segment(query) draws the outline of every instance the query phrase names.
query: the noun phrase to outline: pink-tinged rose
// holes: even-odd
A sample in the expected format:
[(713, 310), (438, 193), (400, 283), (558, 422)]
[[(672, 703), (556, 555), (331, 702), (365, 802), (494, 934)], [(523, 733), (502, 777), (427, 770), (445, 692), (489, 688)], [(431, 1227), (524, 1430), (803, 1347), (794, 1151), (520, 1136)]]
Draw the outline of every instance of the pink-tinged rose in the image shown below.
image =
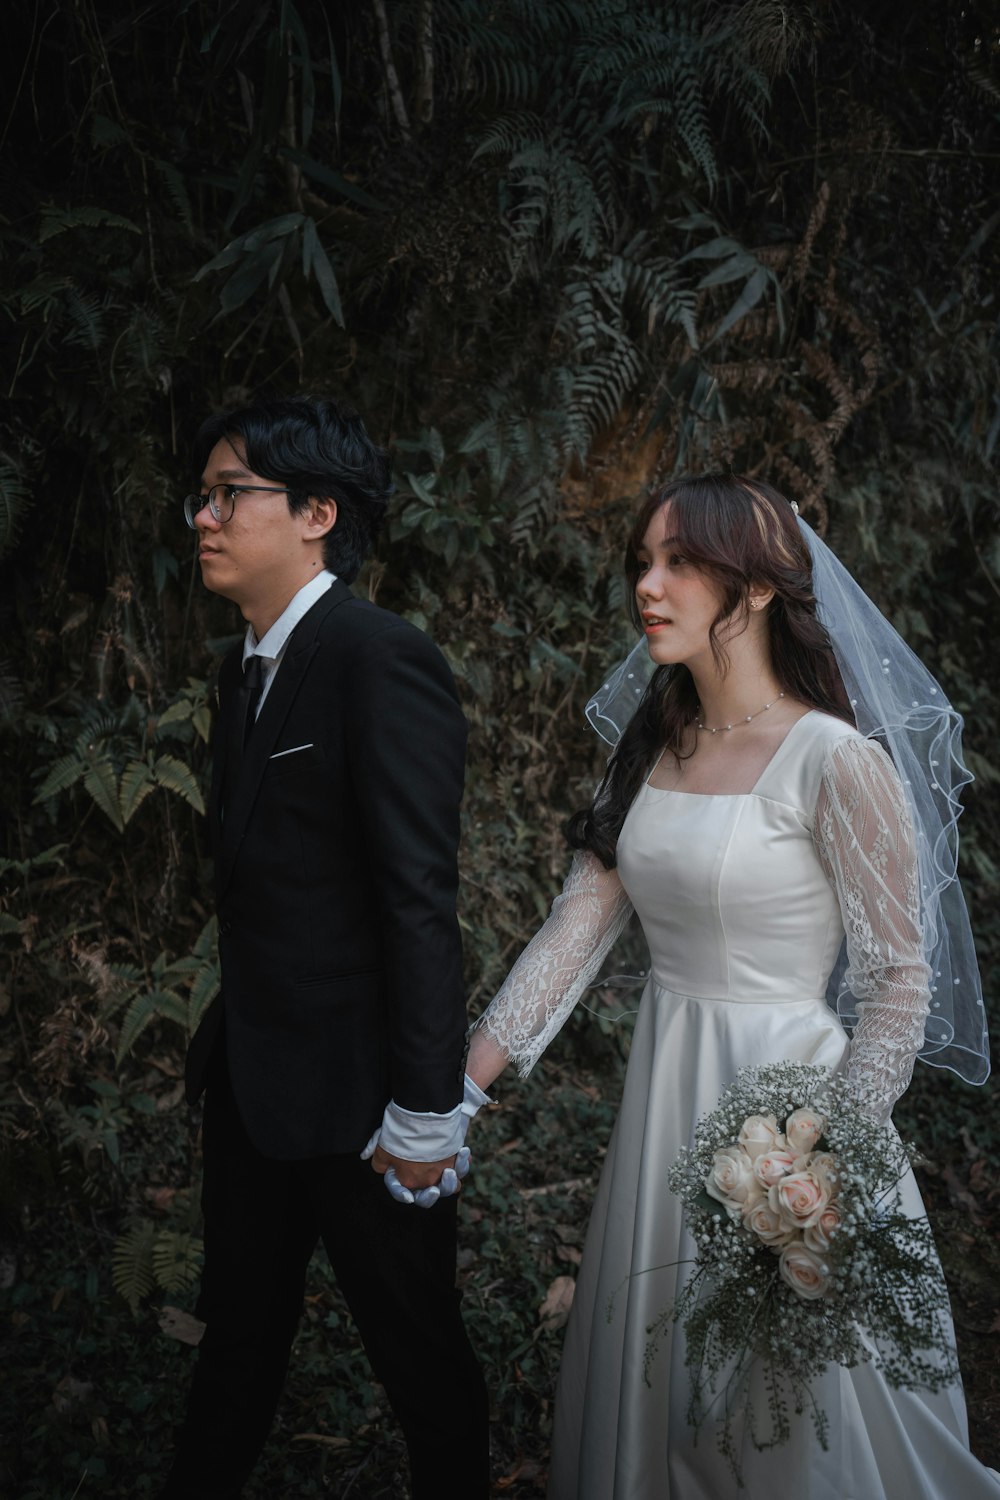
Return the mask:
[(786, 1175), (795, 1170), (796, 1160), (791, 1151), (779, 1149), (762, 1153), (755, 1160), (753, 1166), (755, 1177), (762, 1186), (768, 1189)]
[(782, 1249), (779, 1261), (779, 1272), (783, 1279), (799, 1296), (810, 1300), (820, 1298), (826, 1293), (829, 1283), (829, 1273), (820, 1256), (802, 1244), (791, 1244)]
[(805, 1155), (813, 1150), (823, 1131), (825, 1124), (824, 1118), (813, 1110), (806, 1108), (799, 1108), (789, 1115), (785, 1123), (785, 1134), (789, 1149), (797, 1156)]
[(748, 1213), (744, 1210), (744, 1222), (762, 1243), (772, 1249), (779, 1250), (790, 1242), (796, 1232), (785, 1224), (780, 1215), (771, 1208), (764, 1198), (752, 1207)]
[(753, 1115), (746, 1119), (739, 1133), (738, 1142), (753, 1161), (763, 1152), (779, 1149), (784, 1149), (786, 1142), (777, 1125), (776, 1117), (772, 1114), (767, 1116)]
[(841, 1223), (841, 1214), (837, 1207), (831, 1203), (823, 1211), (815, 1223), (806, 1227), (803, 1232), (803, 1242), (807, 1248), (819, 1254), (824, 1254), (829, 1250), (831, 1238)]
[(739, 1217), (750, 1190), (756, 1187), (752, 1164), (747, 1154), (736, 1145), (714, 1151), (712, 1165), (705, 1179), (705, 1186), (709, 1195), (721, 1203), (733, 1217)]
[(808, 1225), (815, 1224), (829, 1203), (831, 1194), (828, 1184), (810, 1170), (789, 1173), (769, 1188), (768, 1199), (770, 1207), (792, 1228), (803, 1229)]

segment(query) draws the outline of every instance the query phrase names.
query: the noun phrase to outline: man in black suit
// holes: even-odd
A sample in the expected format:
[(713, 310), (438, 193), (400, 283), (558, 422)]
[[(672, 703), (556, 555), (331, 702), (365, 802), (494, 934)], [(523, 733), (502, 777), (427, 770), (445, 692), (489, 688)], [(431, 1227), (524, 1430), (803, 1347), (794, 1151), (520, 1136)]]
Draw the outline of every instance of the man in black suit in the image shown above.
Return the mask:
[[(206, 1090), (204, 1129), (205, 1265), (199, 1311), (206, 1325), (175, 1461), (163, 1495), (171, 1500), (226, 1500), (239, 1496), (271, 1426), (301, 1308), (308, 1260), (322, 1238), (369, 1355), (407, 1438), (414, 1500), (476, 1500), (488, 1491), (487, 1401), (482, 1377), (462, 1326), (455, 1282), (456, 1154), (463, 1141), (463, 1064), (466, 1018), (455, 898), (466, 728), (449, 669), (429, 639), (406, 621), (355, 597), (349, 587), (374, 542), (391, 491), (387, 454), (373, 444), (357, 414), (333, 402), (299, 398), (253, 405), (207, 421), (195, 442), (199, 493), (185, 501), (206, 586), (237, 604), (248, 623), (245, 641), (222, 663), (210, 814), (215, 850), (222, 989), (189, 1048), (186, 1085), (192, 1103)], [(371, 1162), (359, 1155), (375, 1131), (381, 1134)]]

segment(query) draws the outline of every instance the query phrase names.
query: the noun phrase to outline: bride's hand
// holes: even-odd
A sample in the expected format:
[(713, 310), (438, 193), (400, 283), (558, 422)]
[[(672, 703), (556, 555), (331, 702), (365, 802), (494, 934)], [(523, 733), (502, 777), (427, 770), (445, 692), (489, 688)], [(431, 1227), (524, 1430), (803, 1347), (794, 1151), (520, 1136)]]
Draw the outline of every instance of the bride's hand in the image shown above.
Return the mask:
[[(396, 1201), (407, 1205), (412, 1204), (425, 1208), (432, 1207), (439, 1198), (454, 1196), (460, 1191), (462, 1180), (470, 1173), (471, 1155), (469, 1148), (463, 1146), (456, 1155), (453, 1166), (444, 1168), (439, 1181), (413, 1191), (400, 1181), (394, 1166), (390, 1165), (385, 1169), (383, 1177), (387, 1190)], [(366, 1149), (368, 1156), (374, 1156), (380, 1149), (375, 1138), (370, 1150)], [(381, 1154), (391, 1161), (387, 1153)]]
[(396, 1201), (426, 1208), (432, 1207), (441, 1196), (449, 1196), (460, 1189), (456, 1169), (457, 1155), (432, 1162), (414, 1161), (392, 1155), (377, 1143), (371, 1155), (371, 1169), (383, 1176), (387, 1190)]

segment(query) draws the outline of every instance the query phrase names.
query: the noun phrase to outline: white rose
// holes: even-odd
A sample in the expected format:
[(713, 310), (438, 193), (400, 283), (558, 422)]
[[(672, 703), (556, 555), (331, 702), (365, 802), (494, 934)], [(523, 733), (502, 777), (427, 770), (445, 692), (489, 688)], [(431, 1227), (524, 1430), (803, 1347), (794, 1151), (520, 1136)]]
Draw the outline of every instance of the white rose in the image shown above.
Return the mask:
[(785, 1148), (786, 1143), (782, 1133), (778, 1130), (776, 1117), (772, 1114), (767, 1116), (753, 1115), (746, 1119), (739, 1133), (738, 1141), (753, 1161), (762, 1152)]
[(785, 1123), (785, 1135), (790, 1149), (797, 1155), (803, 1155), (812, 1151), (823, 1132), (825, 1121), (821, 1115), (808, 1108), (799, 1108), (790, 1114)]
[(778, 1150), (762, 1152), (753, 1163), (754, 1174), (759, 1184), (768, 1189), (782, 1177), (795, 1170), (795, 1158), (789, 1150)]
[(746, 1153), (736, 1145), (714, 1151), (713, 1164), (705, 1179), (705, 1187), (710, 1196), (724, 1205), (733, 1217), (738, 1217), (750, 1191), (755, 1185), (752, 1163)]
[(791, 1244), (782, 1249), (779, 1261), (779, 1273), (787, 1284), (801, 1297), (812, 1300), (822, 1297), (828, 1289), (829, 1273), (820, 1256), (801, 1244)]
[(757, 1204), (767, 1201), (767, 1190), (755, 1179), (751, 1184), (741, 1205), (741, 1209), (744, 1219)]
[(806, 1247), (819, 1254), (824, 1254), (829, 1250), (831, 1238), (841, 1223), (841, 1215), (836, 1205), (830, 1203), (822, 1212), (816, 1222), (806, 1227), (803, 1232), (803, 1242)]
[(768, 1204), (766, 1200), (760, 1200), (744, 1216), (744, 1222), (762, 1243), (777, 1251), (789, 1243), (795, 1233)]
[(816, 1223), (829, 1203), (831, 1195), (829, 1184), (810, 1169), (805, 1171), (793, 1172), (782, 1177), (769, 1188), (768, 1200), (771, 1208), (792, 1228), (801, 1229)]

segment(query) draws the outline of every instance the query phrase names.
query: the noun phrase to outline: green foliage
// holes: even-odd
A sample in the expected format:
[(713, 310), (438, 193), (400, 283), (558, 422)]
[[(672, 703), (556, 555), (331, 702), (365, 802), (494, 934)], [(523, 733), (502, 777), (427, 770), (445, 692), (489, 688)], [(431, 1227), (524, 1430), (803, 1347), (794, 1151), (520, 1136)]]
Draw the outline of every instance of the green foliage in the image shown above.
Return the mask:
[[(590, 793), (602, 754), (580, 723), (585, 696), (628, 641), (619, 558), (628, 519), (645, 487), (679, 470), (734, 467), (770, 477), (794, 496), (945, 681), (963, 713), (976, 781), (962, 830), (970, 899), (990, 996), (996, 993), (1000, 843), (994, 644), (1000, 634), (996, 461), (1000, 433), (995, 310), (1000, 234), (988, 184), (1000, 133), (996, 19), (981, 5), (846, 9), (821, 0), (712, 6), (700, 0), (453, 0), (387, 5), (393, 85), (370, 6), (331, 7), (314, 0), (125, 9), (100, 1), (57, 8), (26, 49), (24, 87), (10, 98), (2, 313), (5, 409), (0, 429), (0, 546), (6, 658), (0, 665), (0, 773), (10, 808), (0, 858), (0, 1046), (11, 1080), (0, 1083), (0, 1252), (16, 1256), (10, 1325), (30, 1419), (0, 1451), (0, 1488), (68, 1498), (86, 1470), (108, 1495), (156, 1491), (172, 1412), (141, 1408), (142, 1391), (163, 1387), (163, 1350), (131, 1316), (166, 1290), (184, 1300), (197, 1256), (196, 1149), (180, 1097), (180, 1051), (218, 985), (204, 820), (216, 663), (242, 625), (201, 583), (181, 513), (191, 435), (207, 412), (261, 390), (345, 393), (397, 453), (397, 493), (379, 556), (361, 585), (431, 632), (454, 666), (471, 726), (461, 910), (473, 1007), (483, 1004), (552, 898), (566, 866), (562, 819)], [(593, 1175), (612, 1112), (633, 992), (619, 979), (572, 1022), (538, 1080), (506, 1086), (467, 1200), (465, 1303), (498, 1396), (497, 1456), (510, 1474), (523, 1456), (541, 1480), (558, 1333), (538, 1329), (535, 1310), (554, 1274), (573, 1271)], [(277, 1441), (261, 1474), (262, 1493), (314, 1494), (319, 1475), (346, 1492), (352, 1467), (390, 1494), (401, 1455), (325, 1272), (318, 1268), (289, 1407), (297, 1433), (353, 1434), (348, 1448)], [(996, 1168), (1000, 1136), (978, 1093), (926, 1070), (906, 1101), (913, 1136), (949, 1154), (964, 1129)], [(67, 1378), (101, 1388), (57, 1413), (52, 1392)], [(635, 973), (645, 965), (635, 937), (616, 967)]]
[(153, 1248), (155, 1241), (155, 1227), (148, 1221), (144, 1220), (134, 1225), (115, 1243), (112, 1259), (112, 1282), (117, 1293), (127, 1301), (134, 1312), (138, 1311), (139, 1303), (152, 1291), (155, 1281), (153, 1267)]
[(172, 960), (162, 951), (152, 962), (148, 976), (134, 966), (118, 964), (107, 966), (93, 964), (93, 981), (99, 993), (104, 992), (102, 1019), (106, 1021), (121, 1016), (115, 1061), (120, 1066), (146, 1028), (155, 1022), (167, 1021), (181, 1027), (185, 1039), (190, 1037), (220, 987), (220, 973), (217, 953), (218, 919), (213, 915), (205, 925), (194, 944), (191, 954)]
[[(127, 726), (132, 714), (127, 710), (125, 719), (111, 719), (102, 713), (84, 713), (85, 727), (76, 737), (69, 753), (60, 757), (52, 764), (37, 791), (34, 801), (50, 805), (58, 796), (80, 782), (93, 801), (119, 832), (129, 823), (149, 793), (159, 786), (181, 798), (199, 813), (204, 814), (205, 804), (196, 775), (184, 761), (169, 753), (156, 756), (150, 750), (143, 759), (131, 758), (124, 760), (117, 752), (120, 742), (119, 732)], [(183, 712), (183, 707), (165, 722), (175, 723), (186, 717), (194, 719), (194, 711)]]
[(154, 1290), (172, 1295), (183, 1293), (196, 1283), (201, 1268), (202, 1242), (190, 1233), (160, 1228), (146, 1218), (135, 1223), (116, 1241), (112, 1255), (112, 1283), (116, 1292), (127, 1301), (134, 1314), (138, 1312), (140, 1305)]

